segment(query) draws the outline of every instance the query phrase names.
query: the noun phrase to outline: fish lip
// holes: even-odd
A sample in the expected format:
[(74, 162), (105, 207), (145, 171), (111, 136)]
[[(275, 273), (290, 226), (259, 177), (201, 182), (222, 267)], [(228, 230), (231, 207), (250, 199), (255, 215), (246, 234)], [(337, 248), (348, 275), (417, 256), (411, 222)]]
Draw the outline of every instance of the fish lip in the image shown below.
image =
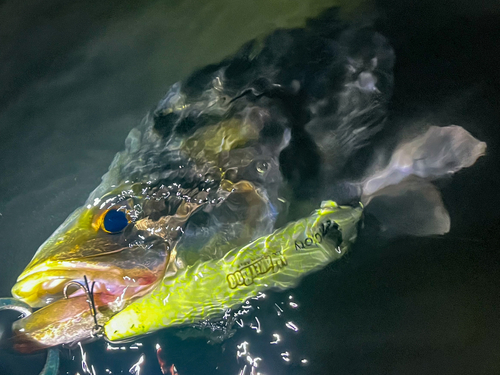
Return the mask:
[[(79, 267), (73, 262), (69, 262), (65, 265), (58, 261), (56, 266), (48, 266), (44, 264), (39, 265), (30, 270), (19, 277), (17, 282), (12, 288), (12, 295), (34, 307), (42, 307), (61, 299), (65, 297), (63, 293), (64, 287), (71, 282), (75, 282), (84, 285), (83, 279), (85, 275), (91, 284), (95, 282), (95, 293), (101, 293), (116, 296), (121, 296), (125, 299), (134, 298), (139, 292), (141, 296), (144, 290), (148, 290), (158, 282), (160, 276), (153, 277), (154, 275), (146, 272), (133, 278), (123, 274), (120, 268), (107, 266), (93, 266), (87, 263), (83, 266)], [(83, 294), (83, 289), (77, 290), (69, 288), (68, 298)], [(123, 294), (128, 291), (126, 298)], [(50, 286), (51, 281), (55, 284)]]
[(28, 278), (33, 276), (44, 272), (61, 271), (76, 271), (86, 269), (93, 272), (100, 271), (104, 272), (110, 268), (104, 266), (96, 267), (88, 267), (92, 263), (85, 263), (85, 266), (79, 266), (79, 262), (84, 263), (87, 258), (81, 258), (81, 260), (77, 261), (74, 259), (63, 261), (59, 260), (55, 261), (46, 261), (42, 263), (38, 264), (33, 267), (25, 269), (21, 275), (18, 278), (16, 283), (22, 282)]
[[(16, 283), (12, 288), (12, 295), (34, 307), (42, 307), (62, 297), (64, 285), (72, 281), (82, 284), (85, 275), (91, 284), (94, 281), (98, 282), (96, 289), (106, 294), (116, 295), (121, 293), (123, 289), (128, 288), (127, 298), (133, 298), (132, 290), (140, 291), (146, 289), (161, 279), (169, 260), (169, 251), (163, 256), (157, 256), (146, 266), (141, 262), (148, 261), (150, 255), (138, 254), (141, 256), (136, 260), (138, 264), (130, 265), (126, 256), (124, 262), (113, 257), (127, 249), (142, 249), (148, 252), (154, 244), (151, 242), (148, 247), (141, 246), (125, 247), (118, 250), (92, 255), (62, 259), (55, 258), (42, 260), (27, 267), (19, 276)], [(161, 246), (166, 242), (162, 240)], [(143, 260), (142, 256), (147, 256)]]

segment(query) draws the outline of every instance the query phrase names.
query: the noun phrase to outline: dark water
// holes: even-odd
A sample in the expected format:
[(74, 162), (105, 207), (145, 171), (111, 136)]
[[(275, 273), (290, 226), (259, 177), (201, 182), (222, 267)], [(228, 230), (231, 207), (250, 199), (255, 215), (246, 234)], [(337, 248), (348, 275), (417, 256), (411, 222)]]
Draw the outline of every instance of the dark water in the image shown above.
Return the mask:
[[(168, 363), (175, 363), (180, 375), (207, 374), (238, 374), (249, 361), (243, 356), (237, 359), (238, 345), (246, 341), (252, 358), (260, 357), (259, 372), (271, 374), (500, 374), (500, 285), (500, 257), (498, 249), (500, 235), (498, 154), (500, 115), (500, 7), (496, 1), (381, 1), (366, 7), (378, 30), (388, 38), (396, 51), (395, 88), (390, 117), (401, 126), (417, 122), (439, 125), (458, 124), (489, 145), (486, 156), (440, 185), (452, 222), (450, 234), (439, 238), (405, 238), (387, 241), (364, 234), (345, 259), (303, 280), (298, 288), (284, 293), (268, 293), (265, 299), (251, 302), (252, 312), (242, 318), (246, 325), (222, 344), (209, 345), (206, 338), (180, 340), (171, 329), (144, 340), (142, 349), (107, 351), (101, 342), (85, 347), (88, 362), (100, 374), (127, 372), (144, 352), (146, 358), (140, 374), (160, 374), (154, 347), (160, 342)], [(98, 183), (128, 132), (163, 95), (170, 84), (183, 78), (196, 68), (218, 60), (237, 49), (244, 41), (280, 26), (292, 26), (331, 3), (283, 2), (232, 2), (219, 0), (202, 5), (194, 1), (81, 3), (77, 2), (5, 2), (0, 5), (0, 261), (0, 295), (7, 296), (15, 280), (37, 248)], [(43, 355), (21, 356), (0, 352), (0, 374), (37, 374), (43, 363)], [(79, 350), (62, 354), (64, 372), (83, 374)], [(299, 328), (297, 332), (285, 326), (291, 321)], [(274, 334), (280, 334), (281, 341), (273, 346)], [(256, 325), (260, 321), (261, 334), (248, 325)]]

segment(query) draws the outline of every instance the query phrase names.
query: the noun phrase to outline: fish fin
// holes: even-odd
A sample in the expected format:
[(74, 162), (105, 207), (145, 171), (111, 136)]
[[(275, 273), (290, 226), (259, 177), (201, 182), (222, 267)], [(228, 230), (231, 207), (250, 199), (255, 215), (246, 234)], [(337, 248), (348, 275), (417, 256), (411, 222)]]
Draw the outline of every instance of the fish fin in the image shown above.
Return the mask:
[(485, 155), (486, 143), (479, 141), (463, 128), (453, 125), (445, 127), (432, 126), (424, 133), (398, 146), (385, 166), (381, 167), (375, 163), (369, 177), (365, 178), (362, 184), (363, 194), (369, 196), (389, 185), (395, 185), (408, 176), (413, 175), (431, 180), (451, 175), (466, 167), (472, 166), (480, 156)]
[(445, 207), (439, 190), (430, 182), (422, 178), (411, 176), (397, 184), (388, 186), (365, 198), (365, 214), (373, 216), (378, 222), (381, 235), (391, 237), (405, 235), (421, 236), (440, 235), (447, 233), (450, 229), (450, 217)]
[(398, 235), (413, 235), (417, 236), (440, 235), (447, 233), (450, 228), (450, 219), (439, 191), (430, 181), (449, 176), (463, 168), (473, 165), (478, 158), (485, 153), (486, 144), (477, 140), (464, 129), (458, 126), (437, 127), (432, 125), (426, 132), (398, 146), (385, 166), (380, 168), (375, 161), (371, 175), (361, 183), (362, 194), (362, 201), (366, 208), (366, 214), (375, 217), (379, 223), (381, 233), (391, 236)]

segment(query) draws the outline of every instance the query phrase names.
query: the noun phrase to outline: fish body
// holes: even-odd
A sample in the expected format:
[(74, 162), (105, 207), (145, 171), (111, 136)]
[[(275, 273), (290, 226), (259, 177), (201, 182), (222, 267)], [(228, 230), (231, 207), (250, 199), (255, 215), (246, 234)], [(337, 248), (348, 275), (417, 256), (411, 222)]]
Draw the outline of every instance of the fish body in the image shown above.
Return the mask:
[[(368, 28), (347, 27), (335, 18), (335, 12), (329, 11), (300, 29), (278, 30), (265, 39), (248, 42), (233, 56), (197, 71), (183, 82), (174, 84), (158, 105), (127, 138), (125, 150), (117, 154), (101, 183), (90, 195), (84, 206), (76, 210), (39, 249), (11, 291), (14, 296), (40, 309), (27, 320), (19, 320), (14, 327), (19, 351), (29, 351), (89, 337), (96, 322), (85, 302), (89, 300), (81, 289), (64, 291), (67, 284), (75, 281), (81, 283), (85, 276), (94, 283), (94, 299), (98, 321), (108, 339), (117, 340), (151, 332), (166, 327), (197, 322), (218, 316), (259, 292), (270, 288), (283, 289), (295, 286), (303, 276), (344, 255), (355, 240), (363, 210), (362, 199), (363, 187), (373, 180), (361, 178), (366, 170), (377, 177), (377, 186), (384, 186), (369, 160), (359, 155), (371, 147), (386, 123), (386, 108), (392, 92), (394, 53), (385, 38)], [(451, 141), (452, 147), (471, 149), (478, 144)], [(474, 161), (483, 151), (477, 150)]]

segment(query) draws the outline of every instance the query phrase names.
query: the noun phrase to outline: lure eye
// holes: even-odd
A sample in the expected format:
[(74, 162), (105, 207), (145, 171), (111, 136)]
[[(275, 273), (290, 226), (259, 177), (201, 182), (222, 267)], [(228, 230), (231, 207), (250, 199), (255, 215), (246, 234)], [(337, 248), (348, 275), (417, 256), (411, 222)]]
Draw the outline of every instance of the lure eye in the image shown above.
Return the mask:
[(128, 217), (125, 212), (116, 210), (110, 210), (105, 214), (102, 226), (105, 232), (112, 233), (117, 233), (123, 230), (129, 223)]

